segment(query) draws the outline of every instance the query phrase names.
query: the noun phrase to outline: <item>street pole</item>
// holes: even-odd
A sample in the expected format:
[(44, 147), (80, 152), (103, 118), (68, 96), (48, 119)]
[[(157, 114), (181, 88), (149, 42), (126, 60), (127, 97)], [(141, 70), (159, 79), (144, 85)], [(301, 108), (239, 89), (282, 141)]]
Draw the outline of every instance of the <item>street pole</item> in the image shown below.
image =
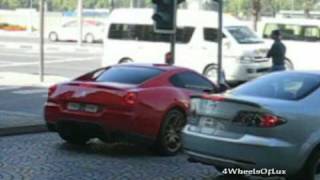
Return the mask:
[(40, 77), (40, 82), (44, 82), (44, 0), (40, 0), (39, 8), (40, 14), (40, 22), (39, 26), (40, 34), (40, 67), (39, 71)]
[(82, 45), (83, 35), (83, 0), (78, 0), (78, 25), (79, 29), (78, 44), (80, 46)]
[(222, 77), (222, 54), (223, 38), (223, 34), (222, 30), (223, 24), (223, 0), (218, 0), (218, 32), (217, 36), (218, 34), (218, 57), (217, 55), (218, 61), (218, 72), (217, 70), (218, 84), (224, 83), (222, 81), (221, 83)]
[(29, 13), (30, 17), (29, 22), (29, 32), (32, 32), (33, 30), (33, 19), (32, 21), (33, 17), (32, 9), (33, 7), (33, 0), (30, 0), (30, 9)]
[(176, 48), (175, 47), (176, 41), (177, 25), (177, 0), (174, 0), (174, 14), (173, 21), (174, 27), (174, 31), (171, 35), (170, 52), (171, 50), (171, 62), (167, 62), (170, 64), (168, 65), (174, 65), (175, 63)]

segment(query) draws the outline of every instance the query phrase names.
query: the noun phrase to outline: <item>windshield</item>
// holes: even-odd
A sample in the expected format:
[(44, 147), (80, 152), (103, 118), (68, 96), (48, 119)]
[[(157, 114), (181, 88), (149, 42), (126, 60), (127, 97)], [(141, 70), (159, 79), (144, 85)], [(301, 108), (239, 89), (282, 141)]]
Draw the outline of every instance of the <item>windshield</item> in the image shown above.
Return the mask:
[(231, 35), (236, 39), (238, 43), (243, 44), (250, 44), (263, 43), (263, 40), (259, 38), (256, 34), (247, 27), (245, 26), (229, 26), (231, 27), (226, 27), (226, 28)]
[(320, 80), (319, 75), (304, 73), (291, 72), (289, 73), (274, 73), (270, 75), (265, 76), (256, 80), (249, 82), (231, 91), (230, 93), (236, 95), (252, 96), (259, 97), (276, 99), (287, 100), (298, 100), (303, 98), (311, 94), (314, 90), (318, 88), (320, 84)]

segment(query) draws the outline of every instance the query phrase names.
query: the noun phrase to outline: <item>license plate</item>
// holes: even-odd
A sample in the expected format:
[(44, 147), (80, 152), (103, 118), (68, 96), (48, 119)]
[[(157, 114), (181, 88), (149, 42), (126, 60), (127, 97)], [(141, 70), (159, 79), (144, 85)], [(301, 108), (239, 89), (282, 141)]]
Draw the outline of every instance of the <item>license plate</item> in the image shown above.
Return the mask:
[(98, 112), (98, 108), (99, 109), (97, 105), (85, 105), (84, 110), (86, 112), (94, 113)]
[(216, 128), (220, 127), (220, 123), (212, 118), (205, 117), (201, 117), (203, 118), (200, 118), (199, 123), (200, 132), (206, 134), (214, 134), (218, 129)]
[(81, 105), (78, 103), (68, 103), (67, 108), (69, 110), (75, 111), (79, 111), (81, 109)]

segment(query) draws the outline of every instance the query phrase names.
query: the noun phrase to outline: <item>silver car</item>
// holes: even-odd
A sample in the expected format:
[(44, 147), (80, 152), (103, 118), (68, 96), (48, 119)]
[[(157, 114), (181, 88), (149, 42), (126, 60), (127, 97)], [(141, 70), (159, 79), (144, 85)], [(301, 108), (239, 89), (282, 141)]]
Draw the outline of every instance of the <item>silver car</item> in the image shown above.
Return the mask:
[(284, 175), (289, 179), (297, 179), (310, 180), (319, 179), (320, 171), (320, 72), (302, 72), (286, 71), (288, 72), (273, 73), (242, 85), (223, 95), (212, 95), (196, 96), (192, 97), (191, 102), (190, 112), (188, 116), (188, 124), (184, 129), (182, 134), (185, 152), (187, 153), (191, 162), (199, 162), (214, 165), (217, 169), (222, 171), (227, 174), (238, 173), (253, 175), (262, 175), (271, 176)]

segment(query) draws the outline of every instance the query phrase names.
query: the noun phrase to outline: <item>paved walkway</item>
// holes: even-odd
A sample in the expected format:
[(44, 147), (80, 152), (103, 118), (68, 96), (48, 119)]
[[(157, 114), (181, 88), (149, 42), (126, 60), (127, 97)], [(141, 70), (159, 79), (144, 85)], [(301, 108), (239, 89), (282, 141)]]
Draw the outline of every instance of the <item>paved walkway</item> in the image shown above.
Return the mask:
[(180, 180), (189, 179), (211, 179), (216, 176), (217, 172), (214, 167), (188, 163), (186, 155), (179, 155), (175, 157), (164, 157), (156, 156), (146, 149), (134, 145), (120, 144), (107, 145), (96, 141), (85, 147), (72, 146), (65, 143), (55, 134), (47, 133), (39, 134), (0, 138), (0, 179), (3, 180), (60, 180), (119, 180), (125, 179), (144, 180), (150, 180), (157, 179), (161, 180), (170, 179)]

